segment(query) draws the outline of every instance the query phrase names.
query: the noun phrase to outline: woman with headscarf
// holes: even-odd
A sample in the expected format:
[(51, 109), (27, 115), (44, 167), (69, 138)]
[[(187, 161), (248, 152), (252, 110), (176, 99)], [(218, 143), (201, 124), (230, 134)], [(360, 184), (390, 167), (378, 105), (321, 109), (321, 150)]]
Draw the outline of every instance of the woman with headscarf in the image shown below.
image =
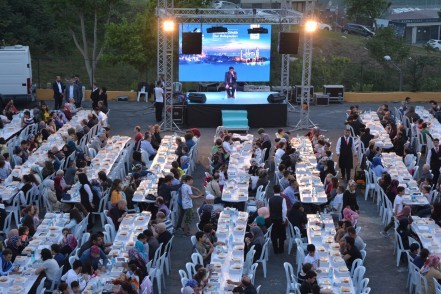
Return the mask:
[(350, 205), (347, 205), (343, 210), (343, 220), (347, 220), (351, 222), (354, 227), (356, 226), (357, 222), (357, 221), (359, 217), (358, 213), (354, 211), (350, 208)]
[(39, 167), (35, 165), (33, 166), (32, 166), (30, 170), (30, 174), (32, 174), (35, 178), (35, 179), (39, 186), (43, 180), (43, 177)]
[(215, 225), (217, 222), (217, 213), (214, 209), (213, 205), (208, 202), (213, 202), (213, 199), (208, 199), (208, 197), (206, 198), (207, 202), (204, 202), (200, 208), (199, 208), (198, 212), (200, 216), (199, 229), (202, 230), (206, 224), (210, 224)]
[(437, 280), (441, 280), (441, 274), (440, 257), (439, 257), (435, 255), (431, 255), (425, 262), (423, 266), (420, 271), (422, 275), (426, 277), (428, 289), (425, 289), (425, 285), (422, 281), (422, 293), (435, 293), (435, 288), (433, 279), (435, 278)]
[(265, 219), (263, 216), (260, 216), (256, 217), (256, 218), (254, 222), (255, 226), (257, 226), (262, 230), (263, 234), (266, 234), (267, 232), (267, 228), (266, 224)]
[[(248, 224), (250, 224), (254, 222), (257, 217), (258, 216), (259, 216), (258, 210), (263, 207), (265, 207), (265, 203), (263, 201), (259, 200), (257, 200), (256, 203), (256, 210), (253, 212), (249, 214), (248, 220)], [(261, 209), (261, 213), (264, 213), (263, 209), (262, 211)], [(268, 211), (268, 215), (269, 217), (269, 213)]]
[(143, 233), (142, 236), (138, 236), (138, 240), (135, 243), (135, 247), (134, 247), (138, 252), (141, 256), (142, 258), (145, 262), (146, 264), (148, 261), (148, 254), (144, 245), (143, 241), (139, 239), (140, 237), (145, 239), (146, 241), (146, 237)]
[(381, 177), (383, 173), (387, 172), (387, 169), (383, 167), (382, 163), (381, 162), (381, 158), (379, 157), (374, 157), (372, 163), (372, 167), (373, 171), (377, 177)]
[(399, 235), (401, 236), (403, 247), (406, 250), (410, 249), (409, 248), (409, 242), (408, 238), (410, 234), (409, 228), (409, 220), (406, 218), (402, 218), (404, 219), (399, 220), (399, 224), (396, 230)]
[(133, 264), (137, 266), (143, 273), (147, 273), (147, 269), (146, 267), (147, 261), (143, 256), (142, 254), (138, 252), (139, 251), (134, 248), (130, 248), (128, 252), (129, 258), (129, 265)]
[(399, 185), (400, 184), (398, 180), (394, 179), (395, 180), (392, 180), (389, 186), (384, 190), (389, 200), (393, 203), (395, 199), (395, 197), (398, 193), (397, 189)]
[(44, 191), (43, 195), (44, 199), (47, 199), (52, 208), (52, 211), (61, 211), (68, 212), (72, 208), (69, 204), (58, 201), (56, 194), (54, 185), (54, 181), (49, 179), (45, 179), (43, 182)]
[(12, 229), (8, 234), (8, 239), (6, 243), (6, 248), (10, 249), (12, 251), (13, 255), (11, 261), (13, 263), (17, 255), (20, 255), (22, 251), (24, 248), (21, 242), (21, 237), (20, 239), (19, 233), (17, 229)]
[(271, 225), (270, 214), (269, 208), (265, 206), (265, 202), (258, 200), (260, 201), (258, 206), (257, 209), (257, 216), (261, 216), (265, 219), (265, 223), (268, 228)]
[(357, 185), (355, 181), (354, 180), (350, 180), (347, 188), (343, 195), (343, 206), (341, 207), (346, 207), (349, 205), (351, 209), (352, 210), (358, 213), (359, 213), (359, 207), (357, 202), (356, 193), (356, 189)]
[(403, 219), (405, 219), (410, 220), (411, 216), (411, 207), (409, 206), (404, 206), (402, 210), (396, 216), (396, 217), (398, 220), (399, 221)]
[(257, 226), (253, 226), (250, 230), (250, 234), (246, 234), (249, 235), (245, 237), (245, 255), (247, 254), (250, 249), (254, 246), (254, 250), (256, 251), (254, 255), (253, 262), (260, 258), (265, 240), (264, 235), (261, 229)]

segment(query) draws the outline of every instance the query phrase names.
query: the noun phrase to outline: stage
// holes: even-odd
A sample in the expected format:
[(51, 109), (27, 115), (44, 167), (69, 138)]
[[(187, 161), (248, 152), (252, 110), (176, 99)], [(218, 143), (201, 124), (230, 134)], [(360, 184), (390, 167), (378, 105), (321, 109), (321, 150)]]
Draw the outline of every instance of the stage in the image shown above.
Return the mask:
[(247, 110), (248, 114), (248, 120), (250, 128), (269, 127), (281, 127), (286, 126), (287, 120), (287, 104), (285, 100), (283, 103), (270, 103), (266, 100), (270, 94), (279, 93), (277, 92), (236, 92), (236, 98), (227, 98), (226, 92), (196, 92), (205, 94), (207, 99), (205, 103), (198, 103), (188, 102), (187, 111), (187, 122), (190, 127), (216, 127), (222, 125), (222, 117), (221, 110)]

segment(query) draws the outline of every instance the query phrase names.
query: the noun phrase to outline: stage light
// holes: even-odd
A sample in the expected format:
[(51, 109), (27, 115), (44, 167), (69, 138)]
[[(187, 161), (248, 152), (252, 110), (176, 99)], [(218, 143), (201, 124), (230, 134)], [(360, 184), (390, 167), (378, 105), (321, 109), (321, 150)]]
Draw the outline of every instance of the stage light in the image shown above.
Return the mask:
[(212, 26), (214, 27), (207, 28), (207, 33), (224, 33), (228, 32), (228, 28), (220, 26)]
[(317, 22), (315, 21), (310, 20), (305, 23), (305, 31), (311, 33), (315, 32), (317, 30), (317, 26), (318, 26)]
[(163, 23), (163, 30), (166, 32), (173, 32), (175, 28), (175, 24), (173, 20), (165, 20)]
[(268, 30), (267, 28), (257, 27), (258, 28), (254, 28), (248, 29), (248, 34), (268, 34)]

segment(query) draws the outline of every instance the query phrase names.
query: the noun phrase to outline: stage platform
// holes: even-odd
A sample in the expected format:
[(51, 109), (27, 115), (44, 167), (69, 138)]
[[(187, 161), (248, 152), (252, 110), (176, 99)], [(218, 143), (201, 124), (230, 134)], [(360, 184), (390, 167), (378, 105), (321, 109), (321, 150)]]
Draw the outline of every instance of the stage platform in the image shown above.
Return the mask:
[(269, 95), (278, 92), (236, 92), (236, 98), (227, 98), (225, 92), (196, 92), (205, 94), (207, 99), (205, 103), (196, 103), (188, 102), (187, 111), (187, 122), (190, 127), (216, 127), (222, 125), (222, 117), (221, 110), (247, 110), (249, 125), (251, 128), (266, 127), (281, 127), (286, 126), (287, 120), (287, 103), (269, 103), (267, 99)]

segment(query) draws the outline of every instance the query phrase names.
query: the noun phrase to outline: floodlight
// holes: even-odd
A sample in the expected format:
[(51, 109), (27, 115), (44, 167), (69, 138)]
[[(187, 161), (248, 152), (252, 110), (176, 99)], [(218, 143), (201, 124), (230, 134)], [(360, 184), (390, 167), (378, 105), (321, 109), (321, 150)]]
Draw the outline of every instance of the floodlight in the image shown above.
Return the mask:
[(173, 32), (175, 28), (175, 24), (173, 20), (165, 20), (163, 23), (163, 30), (166, 32)]
[(311, 33), (315, 32), (317, 29), (318, 25), (316, 21), (315, 21), (310, 20), (305, 23), (305, 31)]

